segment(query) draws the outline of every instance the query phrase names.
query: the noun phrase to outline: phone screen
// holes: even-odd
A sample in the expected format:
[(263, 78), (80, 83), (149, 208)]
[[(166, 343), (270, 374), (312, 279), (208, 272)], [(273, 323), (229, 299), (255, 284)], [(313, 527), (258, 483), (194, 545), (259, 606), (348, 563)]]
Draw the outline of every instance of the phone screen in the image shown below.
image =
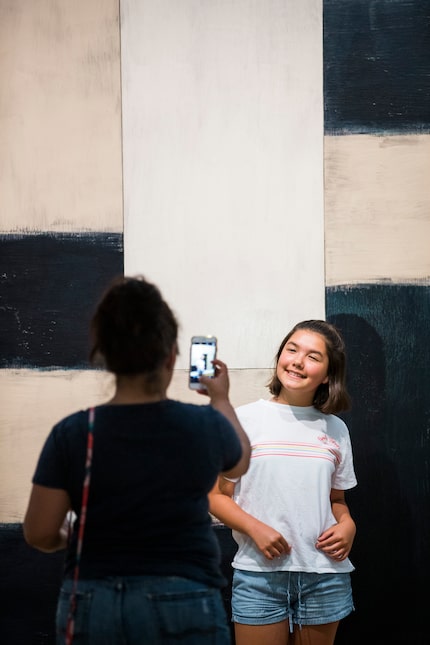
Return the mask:
[(217, 345), (216, 338), (212, 336), (205, 337), (203, 336), (197, 336), (192, 338), (191, 342), (190, 357), (189, 384), (190, 388), (195, 389), (200, 389), (204, 387), (199, 382), (199, 377), (202, 375), (213, 377), (215, 371), (212, 362), (216, 357), (216, 349)]

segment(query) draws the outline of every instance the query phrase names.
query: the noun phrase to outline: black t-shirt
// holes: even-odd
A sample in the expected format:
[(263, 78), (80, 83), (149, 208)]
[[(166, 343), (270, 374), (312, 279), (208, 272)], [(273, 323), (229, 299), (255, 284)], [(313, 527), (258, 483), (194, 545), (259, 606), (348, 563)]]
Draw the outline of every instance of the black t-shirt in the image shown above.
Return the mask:
[[(94, 443), (87, 513), (80, 566), (80, 578), (96, 578), (118, 575), (176, 575), (194, 579), (219, 588), (225, 583), (219, 568), (220, 558), (219, 547), (211, 525), (207, 496), (220, 472), (232, 468), (241, 458), (241, 446), (235, 431), (228, 420), (209, 405), (200, 406), (168, 400), (155, 403), (99, 406), (95, 409)], [(65, 418), (54, 426), (43, 447), (33, 479), (34, 484), (67, 490), (72, 501), (72, 507), (78, 517), (66, 559), (65, 576), (72, 577), (75, 561), (76, 541), (84, 478), (88, 427), (88, 411), (80, 411)]]

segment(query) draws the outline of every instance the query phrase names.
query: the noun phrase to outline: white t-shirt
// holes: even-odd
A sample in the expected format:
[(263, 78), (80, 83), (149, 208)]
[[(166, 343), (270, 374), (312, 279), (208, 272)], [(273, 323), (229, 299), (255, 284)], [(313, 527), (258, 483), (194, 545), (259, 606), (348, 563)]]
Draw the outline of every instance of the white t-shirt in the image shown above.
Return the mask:
[(332, 488), (344, 490), (354, 487), (357, 483), (354, 471), (350, 438), (347, 426), (339, 417), (322, 413), (312, 406), (303, 408), (262, 400), (236, 408), (237, 415), (250, 440), (252, 449), (250, 466), (246, 474), (236, 481), (234, 500), (247, 512), (279, 531), (291, 546), (291, 553), (269, 561), (258, 549), (252, 539), (237, 531), (233, 531), (233, 536), (239, 547), (232, 564), (235, 568), (253, 571), (297, 571), (327, 573), (349, 572), (355, 569), (349, 559), (337, 562), (314, 547), (317, 539), (323, 531), (336, 523), (330, 505), (330, 492)]

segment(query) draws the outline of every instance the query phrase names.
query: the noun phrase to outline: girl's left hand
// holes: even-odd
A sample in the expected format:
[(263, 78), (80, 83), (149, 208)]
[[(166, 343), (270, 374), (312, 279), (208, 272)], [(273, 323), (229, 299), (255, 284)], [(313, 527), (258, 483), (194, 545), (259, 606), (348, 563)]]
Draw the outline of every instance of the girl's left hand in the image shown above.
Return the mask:
[(355, 535), (355, 523), (352, 521), (345, 520), (332, 526), (320, 535), (316, 543), (316, 548), (320, 550), (333, 559), (337, 561), (341, 561), (346, 559), (350, 553)]

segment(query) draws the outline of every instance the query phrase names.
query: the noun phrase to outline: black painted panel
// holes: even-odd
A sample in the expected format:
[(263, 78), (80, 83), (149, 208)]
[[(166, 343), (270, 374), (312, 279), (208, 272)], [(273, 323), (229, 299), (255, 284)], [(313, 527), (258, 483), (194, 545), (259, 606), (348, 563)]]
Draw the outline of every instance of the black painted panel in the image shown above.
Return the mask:
[(49, 554), (42, 553), (27, 545), (23, 537), (21, 524), (0, 524), (0, 592), (2, 600), (0, 610), (0, 642), (4, 645), (55, 645), (55, 614), (64, 561), (64, 552)]
[(430, 0), (324, 0), (323, 9), (324, 41), (324, 79), (325, 129), (327, 134), (370, 133), (430, 133)]
[(88, 326), (96, 302), (112, 277), (123, 273), (123, 242), (121, 234), (95, 233), (66, 234), (0, 235), (0, 367), (71, 368), (88, 368)]
[(430, 285), (398, 285), (388, 284), (328, 288), (326, 292), (327, 317), (341, 329), (346, 341), (348, 353), (348, 382), (353, 401), (352, 410), (343, 416), (351, 431), (358, 486), (347, 493), (347, 499), (357, 523), (358, 531), (351, 558), (356, 567), (353, 577), (356, 611), (339, 631), (348, 635), (347, 643), (426, 643), (428, 638), (425, 620), (428, 603), (425, 591), (430, 585), (430, 401), (429, 374), (430, 342)]

